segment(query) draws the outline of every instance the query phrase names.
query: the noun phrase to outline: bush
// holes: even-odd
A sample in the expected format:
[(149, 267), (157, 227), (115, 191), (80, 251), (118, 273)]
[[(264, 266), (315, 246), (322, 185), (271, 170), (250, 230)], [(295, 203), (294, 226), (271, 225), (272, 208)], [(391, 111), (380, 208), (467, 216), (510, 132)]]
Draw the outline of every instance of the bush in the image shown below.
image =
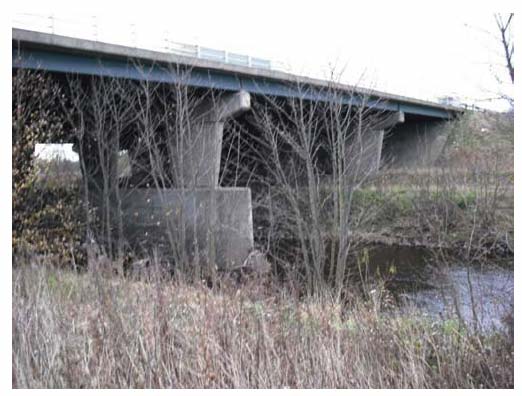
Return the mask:
[(13, 77), (12, 89), (13, 101), (12, 116), (13, 138), (12, 163), (13, 167), (13, 222), (12, 226), (13, 236), (13, 254), (15, 259), (20, 254), (30, 252), (42, 254), (54, 254), (60, 263), (64, 257), (69, 257), (77, 251), (84, 234), (80, 195), (80, 187), (77, 181), (71, 180), (66, 181), (46, 178), (42, 181), (42, 176), (49, 168), (56, 167), (57, 161), (34, 161), (34, 150), (36, 143), (59, 141), (65, 137), (64, 121), (60, 112), (62, 96), (60, 87), (48, 76), (42, 73), (23, 70), (17, 70)]
[(458, 119), (448, 124), (449, 134), (445, 157), (449, 164), (459, 168), (469, 168), (470, 164), (485, 163), (491, 162), (492, 158), (499, 158), (501, 162), (499, 169), (506, 171), (513, 171), (514, 139), (514, 113), (499, 113), (486, 111), (484, 112), (467, 112)]

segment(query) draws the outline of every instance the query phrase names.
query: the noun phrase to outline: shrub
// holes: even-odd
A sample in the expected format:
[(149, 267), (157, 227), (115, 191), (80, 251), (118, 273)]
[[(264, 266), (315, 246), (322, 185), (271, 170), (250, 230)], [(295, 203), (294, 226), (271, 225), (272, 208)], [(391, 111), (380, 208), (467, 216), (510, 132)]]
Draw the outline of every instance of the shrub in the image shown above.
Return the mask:
[(65, 137), (64, 121), (60, 112), (62, 96), (60, 87), (48, 76), (42, 73), (18, 69), (13, 76), (12, 91), (13, 100), (12, 113), (13, 145), (12, 154), (13, 176), (13, 222), (12, 226), (13, 236), (13, 256), (26, 252), (33, 252), (58, 255), (59, 260), (65, 256), (70, 257), (77, 249), (83, 237), (83, 225), (79, 188), (78, 182), (60, 183), (48, 178), (42, 183), (42, 176), (48, 168), (56, 165), (55, 161), (37, 163), (34, 158), (34, 150), (36, 143), (59, 141)]

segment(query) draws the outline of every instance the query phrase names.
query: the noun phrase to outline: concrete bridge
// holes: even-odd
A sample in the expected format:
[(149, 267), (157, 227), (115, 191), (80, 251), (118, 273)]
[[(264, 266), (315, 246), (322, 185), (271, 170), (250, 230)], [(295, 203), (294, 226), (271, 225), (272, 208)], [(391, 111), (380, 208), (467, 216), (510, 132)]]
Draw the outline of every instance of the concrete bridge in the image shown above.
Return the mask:
[[(243, 262), (253, 246), (253, 229), (250, 190), (246, 188), (219, 188), (218, 181), (224, 121), (248, 110), (252, 101), (259, 97), (301, 98), (310, 102), (331, 100), (331, 92), (336, 91), (336, 99), (346, 105), (367, 107), (386, 115), (386, 121), (375, 126), (375, 132), (368, 138), (367, 145), (372, 147), (368, 165), (376, 171), (379, 167), (383, 158), (394, 166), (429, 165), (439, 156), (445, 142), (444, 136), (439, 133), (439, 124), (458, 115), (461, 109), (416, 99), (300, 76), (278, 71), (241, 66), (202, 59), (18, 29), (12, 29), (12, 55), (13, 69), (21, 68), (42, 70), (60, 75), (103, 76), (134, 80), (144, 80), (169, 84), (181, 83), (199, 89), (216, 90), (224, 94), (217, 101), (204, 103), (194, 113), (199, 136), (185, 148), (188, 160), (183, 166), (184, 183), (165, 190), (161, 198), (151, 190), (145, 189), (135, 192), (123, 207), (129, 214), (152, 204), (160, 218), (164, 210), (182, 208), (191, 220), (182, 220), (183, 226), (187, 225), (194, 235), (200, 235), (198, 244), (214, 250), (209, 259), (223, 265), (236, 266)], [(131, 230), (146, 223), (144, 218), (131, 219), (127, 223), (135, 223)], [(193, 247), (195, 238), (189, 238), (188, 244)], [(179, 196), (180, 188), (185, 196)], [(186, 187), (193, 188), (188, 193)]]

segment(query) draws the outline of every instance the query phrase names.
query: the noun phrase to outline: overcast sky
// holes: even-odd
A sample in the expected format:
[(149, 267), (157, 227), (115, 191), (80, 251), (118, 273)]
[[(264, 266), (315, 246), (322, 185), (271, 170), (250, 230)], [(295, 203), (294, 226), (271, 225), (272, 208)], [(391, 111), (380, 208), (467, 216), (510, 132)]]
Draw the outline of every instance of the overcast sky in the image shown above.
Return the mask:
[(469, 104), (474, 103), (486, 107), (503, 108), (504, 103), (492, 103), (485, 100), (511, 88), (508, 83), (504, 88), (499, 85), (496, 77), (506, 80), (507, 73), (503, 66), (502, 49), (496, 37), (496, 27), (492, 13), (449, 13), (447, 7), (441, 7), (445, 12), (412, 13), (398, 7), (396, 13), (351, 11), (350, 3), (323, 0), (310, 3), (266, 0), (257, 2), (197, 1), (172, 2), (171, 8), (162, 7), (161, 12), (127, 15), (99, 12), (96, 8), (78, 13), (73, 2), (56, 12), (36, 7), (24, 11), (37, 16), (14, 14), (13, 22), (16, 27), (22, 21), (37, 30), (50, 28), (51, 24), (45, 17), (53, 14), (55, 18), (54, 27), (56, 33), (98, 38), (98, 40), (142, 47), (163, 47), (166, 36), (175, 41), (195, 44), (262, 57), (283, 63), (287, 71), (317, 77), (328, 77), (330, 70), (343, 71), (342, 81), (353, 84), (362, 80), (360, 84), (393, 93), (433, 100), (445, 96), (454, 96)]

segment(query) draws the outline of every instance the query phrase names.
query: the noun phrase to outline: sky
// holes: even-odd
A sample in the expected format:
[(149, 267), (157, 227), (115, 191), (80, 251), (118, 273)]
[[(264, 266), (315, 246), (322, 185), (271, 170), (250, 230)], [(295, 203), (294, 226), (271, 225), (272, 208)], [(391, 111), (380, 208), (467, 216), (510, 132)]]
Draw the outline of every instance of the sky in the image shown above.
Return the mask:
[(79, 161), (79, 157), (77, 153), (73, 151), (73, 143), (57, 144), (41, 144), (37, 143), (35, 146), (34, 156), (38, 158), (51, 159), (55, 158), (67, 160), (75, 162)]
[(395, 12), (376, 12), (372, 10), (353, 10), (353, 3), (338, 1), (295, 2), (265, 0), (261, 2), (201, 1), (170, 2), (161, 12), (115, 14), (109, 10), (85, 9), (79, 12), (74, 2), (64, 3), (58, 12), (37, 6), (15, 12), (12, 17), (13, 25), (69, 35), (146, 48), (163, 49), (167, 40), (210, 47), (260, 57), (274, 61), (285, 71), (313, 77), (328, 78), (334, 73), (341, 81), (422, 99), (435, 100), (450, 95), (465, 103), (501, 110), (506, 108), (505, 101), (489, 101), (501, 92), (512, 94), (511, 84), (499, 84), (498, 79), (507, 81), (507, 74), (492, 12), (451, 12), (444, 6), (437, 11), (405, 12), (406, 8), (398, 6)]

